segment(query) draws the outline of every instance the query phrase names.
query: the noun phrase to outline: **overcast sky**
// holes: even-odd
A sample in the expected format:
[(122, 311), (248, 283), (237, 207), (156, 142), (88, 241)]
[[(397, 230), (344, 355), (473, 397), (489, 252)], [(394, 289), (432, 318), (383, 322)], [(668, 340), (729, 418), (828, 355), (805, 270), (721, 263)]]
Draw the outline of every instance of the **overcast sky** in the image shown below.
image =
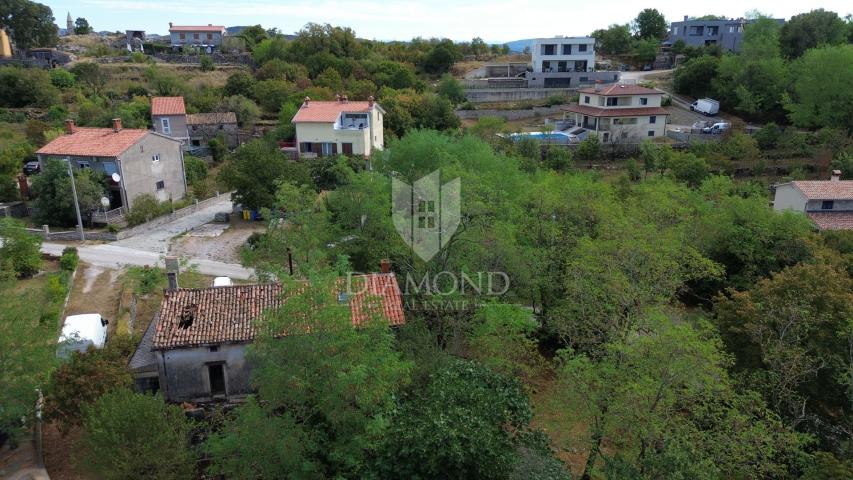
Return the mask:
[(285, 33), (294, 33), (308, 22), (325, 23), (353, 28), (359, 37), (382, 40), (408, 40), (414, 37), (446, 37), (459, 41), (479, 36), (490, 43), (559, 35), (575, 36), (584, 35), (613, 23), (628, 23), (643, 8), (657, 8), (670, 21), (682, 19), (683, 15), (698, 16), (710, 14), (738, 17), (752, 9), (786, 19), (810, 9), (821, 8), (834, 11), (843, 16), (853, 11), (849, 0), (817, 0), (813, 2), (796, 2), (773, 0), (720, 0), (704, 2), (692, 2), (663, 0), (643, 3), (627, 0), (608, 0), (588, 2), (557, 0), (538, 0), (530, 3), (520, 0), (409, 0), (387, 1), (343, 0), (76, 0), (49, 1), (40, 0), (52, 8), (58, 24), (63, 27), (69, 10), (74, 19), (84, 16), (96, 31), (138, 29), (161, 34), (167, 33), (168, 23), (197, 25), (210, 23), (228, 26), (261, 24), (266, 28), (276, 27)]

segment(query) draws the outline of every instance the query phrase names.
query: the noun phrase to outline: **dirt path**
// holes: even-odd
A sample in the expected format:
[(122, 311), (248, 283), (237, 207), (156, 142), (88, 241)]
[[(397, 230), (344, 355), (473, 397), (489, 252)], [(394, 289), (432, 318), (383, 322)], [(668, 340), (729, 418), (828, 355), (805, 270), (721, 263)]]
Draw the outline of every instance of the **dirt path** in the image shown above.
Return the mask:
[(65, 315), (70, 315), (90, 313), (99, 313), (105, 318), (111, 321), (110, 329), (114, 329), (118, 312), (120, 289), (119, 278), (123, 271), (117, 270), (109, 270), (81, 262), (78, 268), (78, 272), (72, 285), (71, 293)]

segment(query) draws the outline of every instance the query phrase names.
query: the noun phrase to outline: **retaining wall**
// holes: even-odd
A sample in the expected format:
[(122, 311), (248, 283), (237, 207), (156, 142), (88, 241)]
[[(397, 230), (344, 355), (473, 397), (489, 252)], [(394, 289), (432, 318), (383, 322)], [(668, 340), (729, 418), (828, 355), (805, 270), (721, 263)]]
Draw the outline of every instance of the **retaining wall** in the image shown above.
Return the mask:
[(560, 113), (563, 111), (564, 105), (556, 105), (551, 107), (535, 107), (531, 109), (503, 110), (494, 109), (472, 110), (458, 110), (455, 112), (458, 118), (463, 119), (478, 119), (484, 117), (496, 117), (503, 118), (509, 121), (540, 117)]

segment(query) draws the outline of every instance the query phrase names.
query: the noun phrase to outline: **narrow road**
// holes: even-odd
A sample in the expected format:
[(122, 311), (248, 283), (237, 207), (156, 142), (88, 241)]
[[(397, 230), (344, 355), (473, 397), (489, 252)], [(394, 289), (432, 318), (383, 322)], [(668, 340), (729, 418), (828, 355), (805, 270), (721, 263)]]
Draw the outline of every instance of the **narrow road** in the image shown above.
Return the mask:
[[(81, 260), (89, 264), (110, 269), (117, 269), (127, 265), (143, 266), (147, 265), (164, 267), (164, 258), (162, 254), (119, 246), (112, 244), (88, 245), (77, 246), (78, 254)], [(232, 264), (210, 260), (189, 258), (189, 264), (197, 266), (199, 273), (215, 276), (228, 276), (232, 278), (246, 280), (251, 279), (255, 271), (238, 264)], [(42, 243), (42, 252), (55, 256), (60, 256), (63, 250), (68, 244), (46, 242)]]

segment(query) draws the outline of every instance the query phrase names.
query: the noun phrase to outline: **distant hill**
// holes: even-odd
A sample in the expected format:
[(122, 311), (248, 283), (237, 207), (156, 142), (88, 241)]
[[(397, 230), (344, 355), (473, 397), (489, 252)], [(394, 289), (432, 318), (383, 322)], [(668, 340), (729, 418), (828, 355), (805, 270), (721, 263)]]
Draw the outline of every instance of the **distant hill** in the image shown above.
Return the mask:
[(516, 52), (520, 53), (524, 51), (525, 47), (529, 47), (532, 48), (535, 39), (523, 39), (521, 40), (517, 40), (508, 42), (504, 42), (509, 46), (511, 52)]

